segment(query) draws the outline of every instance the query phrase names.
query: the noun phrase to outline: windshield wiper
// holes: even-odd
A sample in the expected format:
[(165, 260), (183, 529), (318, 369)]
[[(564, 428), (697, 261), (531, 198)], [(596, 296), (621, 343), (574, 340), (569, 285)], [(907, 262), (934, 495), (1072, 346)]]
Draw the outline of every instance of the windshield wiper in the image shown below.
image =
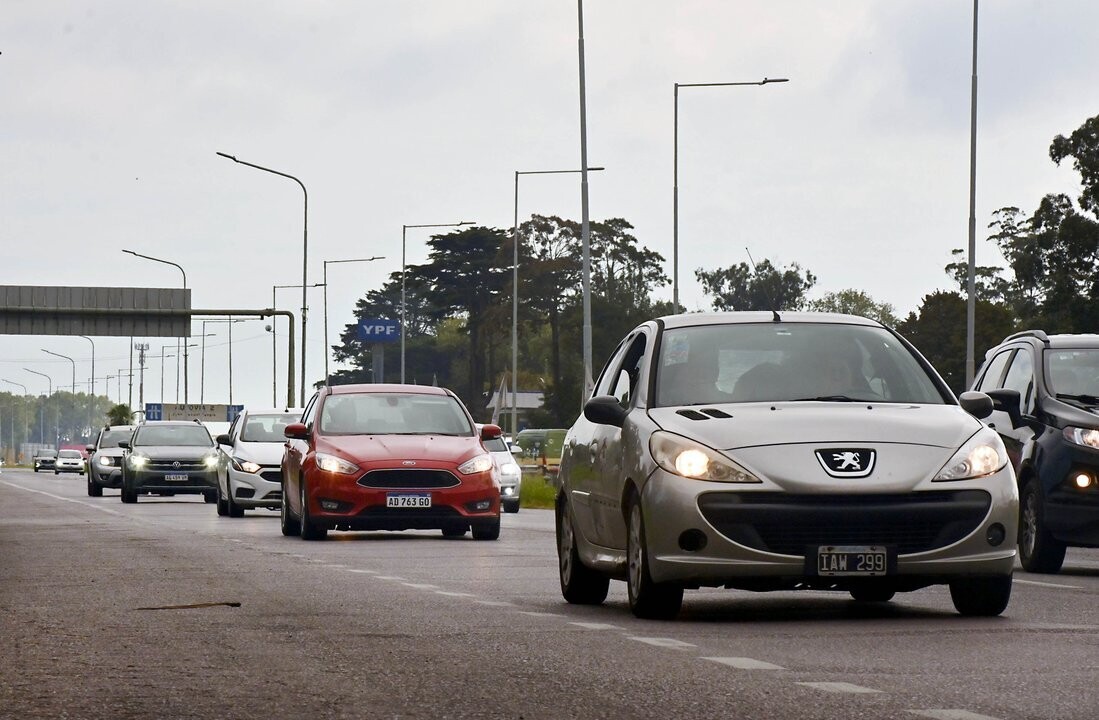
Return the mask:
[(833, 395), (827, 395), (803, 398), (798, 398), (794, 400), (795, 402), (808, 401), (837, 402), (864, 402), (846, 395), (835, 394)]
[(1056, 393), (1055, 398), (1063, 400), (1071, 400), (1090, 405), (1095, 405), (1099, 404), (1099, 396), (1087, 394), (1076, 394)]

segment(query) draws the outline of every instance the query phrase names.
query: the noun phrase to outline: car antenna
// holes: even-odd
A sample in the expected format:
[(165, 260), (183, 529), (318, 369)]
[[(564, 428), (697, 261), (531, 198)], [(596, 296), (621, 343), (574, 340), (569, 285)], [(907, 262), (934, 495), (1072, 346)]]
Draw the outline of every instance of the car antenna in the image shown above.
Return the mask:
[[(781, 318), (775, 307), (775, 305), (766, 289), (765, 285), (761, 285), (761, 289), (763, 292), (773, 315), (773, 322), (781, 322)], [(745, 248), (746, 252), (752, 265), (753, 272), (758, 275), (758, 270), (749, 250), (746, 246)]]

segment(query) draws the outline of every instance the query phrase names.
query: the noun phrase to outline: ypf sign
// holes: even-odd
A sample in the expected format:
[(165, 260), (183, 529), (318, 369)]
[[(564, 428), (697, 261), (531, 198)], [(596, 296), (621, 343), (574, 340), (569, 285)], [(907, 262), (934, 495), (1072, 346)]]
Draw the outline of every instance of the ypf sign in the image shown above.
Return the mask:
[(358, 337), (361, 341), (369, 343), (381, 343), (394, 342), (400, 340), (400, 321), (384, 319), (362, 319), (358, 326)]

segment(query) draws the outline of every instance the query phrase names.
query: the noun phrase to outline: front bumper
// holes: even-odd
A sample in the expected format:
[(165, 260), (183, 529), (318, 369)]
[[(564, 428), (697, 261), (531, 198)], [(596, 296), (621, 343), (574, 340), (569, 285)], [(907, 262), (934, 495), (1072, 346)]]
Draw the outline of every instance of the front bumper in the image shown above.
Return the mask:
[(102, 487), (113, 488), (120, 488), (122, 485), (122, 474), (121, 469), (118, 465), (104, 466), (94, 461), (89, 464), (90, 477), (96, 484)]
[[(724, 586), (754, 589), (778, 589), (802, 586), (842, 588), (865, 584), (867, 578), (818, 577), (806, 558), (819, 545), (879, 545), (893, 547), (897, 560), (888, 575), (872, 579), (902, 589), (913, 589), (959, 577), (1010, 575), (1015, 561), (1018, 514), (1018, 498), (1010, 467), (980, 480), (946, 483), (925, 483), (907, 493), (833, 493), (813, 495), (777, 493), (774, 487), (689, 480), (657, 470), (641, 492), (652, 577), (656, 582), (677, 582), (689, 586)], [(1000, 525), (1002, 540), (994, 546), (988, 538), (993, 525)]]
[(238, 470), (230, 464), (227, 470), (227, 478), (228, 492), (233, 498), (233, 503), (246, 508), (269, 508), (276, 509), (281, 505), (282, 493), (282, 486), (280, 470), (278, 466), (263, 466), (258, 473), (250, 473)]
[(155, 470), (140, 470), (128, 469), (123, 481), (126, 489), (139, 493), (203, 494), (209, 492), (217, 492), (217, 474), (216, 469), (205, 471), (193, 471), (170, 473), (176, 475), (186, 475), (186, 480), (168, 480), (166, 472)]
[(75, 473), (84, 474), (85, 470), (85, 464), (82, 462), (78, 464), (71, 464), (59, 463), (54, 465), (54, 471), (57, 473)]

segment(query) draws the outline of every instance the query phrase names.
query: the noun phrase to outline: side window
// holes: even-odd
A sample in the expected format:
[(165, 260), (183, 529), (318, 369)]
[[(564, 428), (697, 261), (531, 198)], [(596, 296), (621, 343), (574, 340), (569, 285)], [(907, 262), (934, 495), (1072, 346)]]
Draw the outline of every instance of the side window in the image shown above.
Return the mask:
[(1021, 350), (1015, 354), (1003, 383), (1005, 389), (1017, 390), (1020, 394), (1020, 407), (1023, 413), (1031, 413), (1032, 407), (1034, 381), (1033, 380), (1033, 363), (1030, 353), (1026, 350)]
[(998, 389), (1000, 379), (1013, 351), (1009, 349), (999, 353), (987, 364), (985, 372), (981, 376), (975, 386), (975, 389), (983, 391)]
[(627, 345), (628, 338), (623, 340), (615, 350), (601, 372), (599, 379), (593, 393), (595, 396), (606, 395), (613, 395), (618, 380), (617, 371), (623, 353)]
[(230, 435), (231, 438), (235, 438), (237, 432), (241, 426), (241, 420), (244, 414), (238, 414), (231, 424), (226, 434)]
[(312, 430), (314, 422), (317, 405), (318, 396), (316, 393), (309, 401), (304, 411), (301, 422), (306, 425), (308, 429)]
[(616, 374), (615, 386), (612, 393), (623, 407), (629, 407), (634, 398), (641, 373), (642, 364), (645, 356), (646, 338), (643, 333), (639, 333), (630, 344), (623, 358), (622, 364)]

